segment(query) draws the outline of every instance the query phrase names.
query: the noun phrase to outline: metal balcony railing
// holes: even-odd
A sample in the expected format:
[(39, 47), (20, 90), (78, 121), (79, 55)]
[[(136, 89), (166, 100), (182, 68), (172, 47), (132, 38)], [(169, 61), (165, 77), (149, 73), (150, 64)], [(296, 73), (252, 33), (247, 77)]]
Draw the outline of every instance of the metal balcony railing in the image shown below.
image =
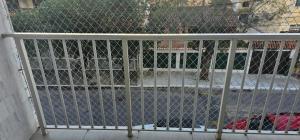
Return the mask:
[[(14, 38), (19, 52), (33, 99), (41, 129), (44, 134), (46, 129), (128, 129), (128, 135), (132, 136), (132, 130), (216, 132), (220, 138), (222, 133), (263, 133), (286, 134), (299, 134), (299, 124), (294, 124), (298, 118), (296, 113), (300, 112), (299, 103), (300, 79), (296, 69), (299, 69), (299, 34), (85, 34), (51, 33), (11, 33), (2, 36)], [(284, 112), (287, 117), (283, 120), (281, 116)], [(275, 117), (269, 123), (270, 115)]]

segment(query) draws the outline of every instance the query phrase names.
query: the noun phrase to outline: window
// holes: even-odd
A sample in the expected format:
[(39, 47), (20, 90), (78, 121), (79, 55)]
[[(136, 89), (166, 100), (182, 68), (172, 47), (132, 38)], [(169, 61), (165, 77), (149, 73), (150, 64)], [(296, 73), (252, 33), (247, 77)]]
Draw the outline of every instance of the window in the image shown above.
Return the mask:
[(290, 25), (289, 32), (300, 32), (300, 24), (295, 24), (297, 25)]
[[(198, 57), (198, 53), (187, 53), (186, 64), (186, 68), (191, 69), (197, 69)], [(183, 68), (183, 61), (184, 53), (181, 53), (180, 56), (180, 68)]]
[[(236, 53), (234, 63), (233, 69), (238, 70), (243, 70), (245, 65), (245, 62), (247, 54), (245, 53)], [(228, 53), (218, 53), (217, 56), (216, 62), (215, 69), (226, 69), (228, 57)]]
[[(168, 68), (168, 55), (170, 54), (166, 53), (158, 53), (157, 56), (157, 67), (160, 68)], [(171, 68), (175, 68), (176, 66), (176, 53), (172, 53), (171, 56)]]
[[(157, 53), (157, 68), (168, 68), (168, 53)], [(151, 53), (147, 52), (142, 55), (144, 56), (143, 63), (143, 67), (146, 68), (154, 68), (154, 54), (153, 52)], [(172, 53), (171, 56), (171, 68), (175, 68), (176, 66), (176, 53)]]
[(300, 6), (300, 0), (296, 0), (296, 6)]
[(249, 1), (245, 1), (247, 2), (243, 2), (242, 5), (244, 7), (249, 7), (250, 4)]
[[(234, 63), (233, 69), (238, 70), (243, 70), (244, 68), (246, 57), (247, 54), (245, 53), (236, 53)], [(198, 57), (198, 53), (187, 53), (186, 66), (187, 69), (197, 69)], [(228, 56), (228, 53), (218, 53), (217, 56), (216, 60), (215, 69), (226, 69)], [(183, 59), (184, 53), (181, 53), (180, 56), (180, 68), (183, 68)], [(201, 65), (201, 69), (202, 67), (204, 65)]]
[(239, 16), (239, 20), (243, 23), (246, 23), (248, 21), (249, 15), (250, 14), (242, 14)]

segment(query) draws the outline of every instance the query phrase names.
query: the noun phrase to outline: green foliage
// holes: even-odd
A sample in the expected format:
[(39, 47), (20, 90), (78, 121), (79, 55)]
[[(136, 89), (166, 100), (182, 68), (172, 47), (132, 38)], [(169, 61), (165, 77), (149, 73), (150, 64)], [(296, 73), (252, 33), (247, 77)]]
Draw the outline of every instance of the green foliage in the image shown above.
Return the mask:
[[(223, 6), (225, 2), (225, 0), (212, 0), (212, 4), (216, 5)], [(227, 1), (228, 1), (229, 0), (227, 0)]]
[(140, 32), (143, 19), (144, 19), (141, 10), (143, 7), (138, 4), (136, 0), (46, 0), (40, 4), (37, 8), (28, 10), (22, 10), (18, 11), (11, 17), (15, 31), (20, 32), (26, 32), (30, 31), (35, 32), (68, 32), (91, 33), (95, 33), (99, 32), (104, 33), (119, 33)]
[[(213, 33), (236, 32), (237, 17), (233, 15), (231, 9), (225, 12), (206, 6), (198, 7), (200, 6), (185, 7), (187, 0), (182, 0), (174, 2), (162, 2), (148, 6), (140, 1), (134, 0), (44, 0), (36, 9), (19, 10), (14, 14), (11, 17), (15, 31), (20, 32), (61, 32), (70, 33), (74, 32), (79, 33), (139, 33), (145, 31), (151, 33), (163, 33), (167, 27), (170, 33), (174, 33), (178, 31), (179, 25), (185, 28), (188, 27), (188, 33)], [(145, 24), (145, 16), (147, 12), (151, 12), (148, 19), (148, 24)]]
[(238, 21), (237, 15), (234, 15), (232, 9), (226, 9), (226, 11), (215, 10), (214, 8), (207, 6), (172, 6), (166, 4), (162, 5), (155, 5), (155, 4), (150, 7), (149, 23), (147, 26), (147, 32), (160, 33), (179, 33), (180, 28), (185, 33), (221, 33), (236, 32)]

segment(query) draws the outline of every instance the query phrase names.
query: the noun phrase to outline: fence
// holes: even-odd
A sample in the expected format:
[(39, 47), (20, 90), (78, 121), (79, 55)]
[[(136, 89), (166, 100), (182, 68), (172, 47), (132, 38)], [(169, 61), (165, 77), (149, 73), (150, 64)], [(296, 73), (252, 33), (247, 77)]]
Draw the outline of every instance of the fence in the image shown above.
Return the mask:
[[(3, 37), (13, 37), (16, 42), (30, 88), (37, 113), (38, 119), (43, 132), (47, 129), (121, 129), (128, 130), (128, 135), (132, 136), (132, 130), (211, 132), (216, 133), (220, 139), (222, 133), (252, 133), (299, 134), (299, 125), (293, 123), (297, 120), (297, 112), (300, 112), (299, 103), (300, 80), (292, 76), (296, 63), (299, 63), (299, 34), (89, 34), (55, 33), (13, 33), (3, 35)], [(181, 59), (180, 69), (175, 70), (172, 63), (173, 59)], [(164, 43), (168, 45), (164, 49), (165, 57), (157, 56), (162, 48)], [(221, 64), (227, 66), (225, 71), (215, 71)], [(197, 57), (187, 57), (189, 49), (193, 51)], [(178, 53), (178, 49), (184, 54), (179, 57), (174, 57), (172, 53)], [(219, 51), (229, 54), (224, 57), (217, 57)], [(245, 53), (244, 57), (234, 55), (241, 50)], [(275, 116), (273, 122), (268, 122), (269, 115)], [(193, 71), (187, 69), (191, 65), (196, 65)], [(286, 120), (281, 117), (284, 112), (286, 116)], [(238, 66), (239, 70), (234, 70), (234, 66)], [(173, 47), (180, 42), (179, 47)], [(144, 68), (145, 64), (150, 68)], [(163, 63), (164, 67), (160, 67)], [(228, 126), (232, 123), (232, 127)]]
[[(234, 33), (251, 31), (262, 32), (299, 32), (299, 22), (298, 17), (299, 9), (296, 0), (271, 1), (267, 0), (253, 1), (242, 1), (238, 0), (234, 1), (228, 0), (221, 1), (215, 0), (182, 0), (178, 1), (170, 0), (163, 1), (159, 0), (126, 0), (122, 1), (118, 0), (92, 0), (88, 1), (80, 0), (24, 0), (20, 1), (14, 0), (7, 0), (7, 5), (15, 32), (37, 32), (78, 33), (230, 33)], [(21, 2), (27, 2), (28, 6)]]

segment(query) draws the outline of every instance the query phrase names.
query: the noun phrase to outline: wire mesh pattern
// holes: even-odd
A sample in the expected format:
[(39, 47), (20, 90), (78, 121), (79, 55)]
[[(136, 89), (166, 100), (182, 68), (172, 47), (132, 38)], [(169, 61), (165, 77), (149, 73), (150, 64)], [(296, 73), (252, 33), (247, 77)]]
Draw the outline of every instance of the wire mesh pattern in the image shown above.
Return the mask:
[[(178, 38), (167, 40), (155, 38), (137, 39), (133, 37), (125, 41), (119, 36), (113, 38), (103, 39), (99, 36), (86, 39), (88, 34), (83, 34), (84, 39), (75, 37), (63, 38), (18, 38), (25, 49), (30, 65), (29, 70), (32, 74), (34, 83), (38, 93), (45, 119), (46, 128), (122, 129), (150, 130), (198, 131), (227, 132), (239, 132), (246, 133), (251, 132), (300, 131), (300, 126), (296, 124), (299, 119), (299, 92), (300, 88), (299, 71), (299, 40), (282, 39), (266, 40), (257, 38), (257, 40), (245, 39), (228, 40), (224, 39), (206, 39)], [(167, 34), (206, 33), (293, 32), (300, 32), (299, 8), (294, 0), (264, 0), (256, 1), (234, 0), (107, 0), (34, 0), (31, 6), (20, 5), (15, 1), (7, 1), (13, 27), (16, 32), (90, 33), (163, 33)], [(132, 104), (127, 106), (129, 100)]]
[[(245, 0), (19, 0), (7, 0), (7, 4), (15, 31), (20, 32), (51, 32), (86, 33), (201, 33), (256, 32), (299, 32), (299, 6), (296, 0), (261, 0), (257, 1)], [(27, 6), (23, 4), (27, 2)]]
[[(179, 40), (173, 39), (167, 40), (137, 40), (107, 39), (103, 40), (95, 39), (86, 40), (78, 38), (70, 39), (61, 38), (55, 39), (38, 39), (27, 37), (21, 40), (21, 44), (25, 49), (40, 99), (46, 123), (46, 128), (77, 128), (100, 129), (127, 129), (131, 128), (135, 130), (161, 130), (218, 132), (221, 128), (224, 132), (231, 131), (246, 133), (255, 130), (259, 132), (286, 131), (290, 133), (299, 131), (297, 120), (299, 112), (299, 79), (293, 75), (296, 65), (299, 61), (299, 42), (291, 40), (284, 41), (262, 40), (207, 40), (189, 39)], [(128, 124), (128, 112), (130, 117), (132, 124)], [(129, 100), (131, 103), (130, 107), (126, 106)], [(230, 81), (228, 78), (231, 72)], [(129, 93), (126, 87), (130, 88)], [(227, 98), (222, 98), (226, 94)], [(225, 110), (221, 107), (225, 105)]]

